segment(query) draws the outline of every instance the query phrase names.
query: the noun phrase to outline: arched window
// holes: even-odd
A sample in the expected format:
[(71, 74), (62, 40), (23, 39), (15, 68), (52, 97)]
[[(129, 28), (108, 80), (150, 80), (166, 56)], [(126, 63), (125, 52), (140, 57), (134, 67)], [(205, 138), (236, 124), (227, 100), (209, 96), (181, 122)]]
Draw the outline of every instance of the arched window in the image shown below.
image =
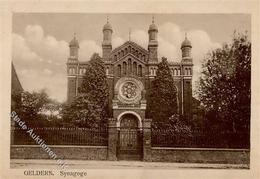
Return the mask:
[(117, 59), (117, 55), (115, 55), (114, 58), (115, 62)]
[(150, 75), (153, 75), (153, 68), (150, 68)]
[(156, 74), (156, 70), (157, 69), (153, 68), (153, 73), (154, 77)]
[(132, 61), (129, 57), (128, 62), (128, 74), (132, 74)]
[(178, 75), (178, 71), (175, 67), (174, 72), (174, 76), (177, 76)]
[(133, 47), (131, 50), (131, 53), (135, 55), (135, 49)]
[(188, 75), (188, 68), (185, 68), (185, 75)]
[(126, 47), (125, 50), (125, 56), (128, 52), (128, 49)]
[(117, 71), (119, 77), (120, 75), (121, 77), (121, 65), (118, 65), (118, 71), (117, 69), (118, 73)]
[(126, 62), (123, 62), (123, 75), (126, 75), (127, 66)]
[(109, 67), (107, 67), (106, 70), (106, 75), (110, 74), (109, 73)]
[(142, 76), (142, 66), (140, 64), (138, 67), (138, 76)]
[(136, 75), (137, 75), (137, 63), (135, 62), (133, 62), (133, 74)]
[(192, 70), (193, 69), (189, 68), (189, 74), (192, 75)]

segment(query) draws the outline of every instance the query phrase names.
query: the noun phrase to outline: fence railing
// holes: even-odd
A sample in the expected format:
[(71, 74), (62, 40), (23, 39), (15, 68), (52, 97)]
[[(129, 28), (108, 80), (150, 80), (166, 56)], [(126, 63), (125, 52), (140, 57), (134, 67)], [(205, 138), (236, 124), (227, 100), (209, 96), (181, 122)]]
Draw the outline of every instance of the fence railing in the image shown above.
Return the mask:
[[(50, 145), (83, 145), (90, 146), (90, 145), (97, 146), (107, 146), (108, 138), (107, 129), (100, 128), (100, 129), (78, 128), (52, 128), (46, 127), (48, 128), (33, 128), (33, 132), (34, 134), (39, 136), (39, 138), (45, 141), (45, 144)], [(17, 145), (35, 145), (37, 144), (27, 131), (20, 128), (15, 128), (13, 129), (14, 139), (14, 144)]]
[(155, 129), (157, 130), (152, 130), (152, 146), (155, 147), (172, 147), (195, 148), (250, 148), (250, 135), (251, 134), (242, 132), (238, 133), (226, 132), (217, 132), (219, 133), (213, 132), (199, 131), (185, 132), (181, 132), (169, 130), (159, 130)]

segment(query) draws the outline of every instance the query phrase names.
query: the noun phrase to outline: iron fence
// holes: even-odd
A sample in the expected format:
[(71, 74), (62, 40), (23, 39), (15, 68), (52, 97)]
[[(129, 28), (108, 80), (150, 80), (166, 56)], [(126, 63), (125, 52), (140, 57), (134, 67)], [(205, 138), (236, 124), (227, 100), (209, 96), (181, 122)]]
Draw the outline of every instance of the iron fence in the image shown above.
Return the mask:
[[(46, 127), (44, 128), (33, 128), (33, 133), (41, 139), (45, 141), (45, 144), (50, 145), (82, 145), (91, 146), (89, 145), (98, 146), (107, 146), (108, 137), (107, 130), (107, 129), (100, 128), (96, 129), (82, 128), (59, 128), (55, 127), (55, 128)], [(24, 130), (20, 128), (15, 128), (13, 129), (14, 139), (14, 144), (17, 145), (35, 145), (37, 144), (33, 138), (29, 134), (28, 130)]]
[(151, 134), (152, 136), (152, 146), (157, 147), (172, 147), (195, 148), (249, 148), (250, 146), (250, 135), (249, 133), (241, 132), (235, 132), (237, 133), (229, 132), (214, 132), (202, 131), (182, 132), (170, 130), (163, 130), (153, 129)]

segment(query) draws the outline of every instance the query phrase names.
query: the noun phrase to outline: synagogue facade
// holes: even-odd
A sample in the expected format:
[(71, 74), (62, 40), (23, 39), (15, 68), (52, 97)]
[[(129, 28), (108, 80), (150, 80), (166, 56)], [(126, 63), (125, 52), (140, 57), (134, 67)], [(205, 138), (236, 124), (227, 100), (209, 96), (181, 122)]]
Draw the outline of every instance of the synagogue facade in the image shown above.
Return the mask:
[[(153, 21), (148, 30), (149, 40), (147, 50), (131, 40), (125, 42), (123, 45), (113, 48), (111, 43), (113, 31), (112, 25), (108, 22), (104, 25), (103, 30), (102, 55), (102, 59), (105, 63), (106, 69), (106, 73), (109, 86), (109, 106), (114, 118), (119, 119), (125, 114), (134, 114), (138, 119), (138, 127), (142, 126), (142, 121), (145, 117), (146, 103), (147, 97), (145, 92), (150, 86), (156, 75), (157, 66), (159, 62), (158, 55), (158, 42), (157, 38), (159, 31), (156, 25)], [(169, 62), (170, 67), (177, 91), (178, 106), (173, 106), (173, 108), (178, 108), (179, 113), (190, 118), (192, 114), (192, 70), (193, 64), (191, 54), (192, 44), (185, 36), (185, 40), (180, 45), (180, 49), (182, 52), (182, 58), (177, 62)], [(67, 77), (68, 81), (67, 98), (68, 102), (71, 102), (78, 93), (78, 89), (83, 80), (83, 76), (86, 71), (86, 66), (88, 62), (81, 61), (78, 58), (79, 44), (75, 36), (69, 44), (70, 50), (70, 55), (67, 62)]]

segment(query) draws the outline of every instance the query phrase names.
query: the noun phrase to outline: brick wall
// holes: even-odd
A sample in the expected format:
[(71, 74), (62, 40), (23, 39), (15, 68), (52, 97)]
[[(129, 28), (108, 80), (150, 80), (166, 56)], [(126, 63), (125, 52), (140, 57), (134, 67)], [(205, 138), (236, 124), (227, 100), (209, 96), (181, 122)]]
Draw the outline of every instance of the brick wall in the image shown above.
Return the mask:
[(184, 106), (184, 115), (189, 119), (193, 118), (192, 117), (192, 84), (191, 80), (186, 80), (182, 81), (184, 82), (184, 84), (183, 98), (185, 99), (183, 99), (184, 101), (183, 100)]
[(250, 160), (250, 151), (247, 149), (210, 149), (188, 148), (168, 148), (152, 147), (151, 154), (151, 161), (156, 162), (174, 162), (195, 163), (219, 163), (240, 164), (249, 164)]
[[(50, 144), (49, 148), (59, 157), (57, 158), (66, 159), (72, 159), (91, 160), (106, 160), (107, 158), (107, 147), (105, 146), (51, 146)], [(10, 157), (12, 159), (50, 159), (48, 155), (42, 148), (37, 145), (38, 146), (28, 145), (13, 145), (11, 146)]]

